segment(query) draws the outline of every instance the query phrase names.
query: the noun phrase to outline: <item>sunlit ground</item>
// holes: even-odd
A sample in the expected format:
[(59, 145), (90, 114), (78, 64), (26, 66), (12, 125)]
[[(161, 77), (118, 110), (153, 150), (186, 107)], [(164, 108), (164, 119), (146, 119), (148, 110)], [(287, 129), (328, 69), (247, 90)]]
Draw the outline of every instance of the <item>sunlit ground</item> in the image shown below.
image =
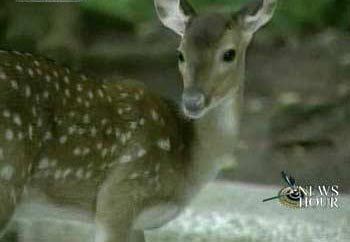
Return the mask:
[[(159, 241), (195, 242), (199, 241), (204, 242), (208, 241), (233, 242), (293, 242), (297, 241), (306, 242), (343, 242), (350, 241), (350, 196), (339, 195), (339, 209), (292, 209), (281, 206), (277, 200), (266, 203), (261, 203), (264, 198), (275, 196), (280, 188), (276, 187), (259, 186), (237, 183), (225, 183), (217, 182), (208, 186), (182, 215), (161, 229), (153, 231), (147, 233), (147, 241), (161, 242)], [(72, 242), (87, 241), (93, 241), (92, 225), (81, 223), (85, 220), (84, 216), (71, 215), (73, 220), (69, 222), (58, 219), (54, 223), (50, 222), (49, 213), (38, 206), (33, 212), (41, 219), (35, 222), (20, 218), (26, 225), (22, 235), (25, 242), (68, 241)]]

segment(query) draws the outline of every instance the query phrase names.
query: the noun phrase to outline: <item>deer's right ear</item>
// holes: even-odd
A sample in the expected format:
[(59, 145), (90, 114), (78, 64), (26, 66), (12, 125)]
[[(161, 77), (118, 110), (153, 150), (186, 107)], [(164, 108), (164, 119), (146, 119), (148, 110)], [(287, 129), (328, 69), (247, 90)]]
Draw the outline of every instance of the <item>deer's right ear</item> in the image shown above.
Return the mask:
[(155, 5), (158, 16), (161, 22), (167, 27), (172, 30), (179, 35), (183, 37), (185, 30), (186, 26), (191, 17), (195, 16), (195, 12), (191, 5), (185, 0), (154, 0)]
[(242, 9), (238, 14), (239, 23), (241, 24), (247, 34), (251, 35), (253, 34), (259, 29), (269, 22), (273, 16), (274, 13), (277, 5), (278, 0), (253, 0)]

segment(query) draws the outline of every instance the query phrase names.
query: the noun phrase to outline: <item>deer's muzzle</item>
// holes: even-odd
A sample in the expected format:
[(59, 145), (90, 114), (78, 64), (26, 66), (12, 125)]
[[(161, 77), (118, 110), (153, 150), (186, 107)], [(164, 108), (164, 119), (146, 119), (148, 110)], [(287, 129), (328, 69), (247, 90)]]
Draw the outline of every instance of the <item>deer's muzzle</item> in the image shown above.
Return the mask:
[(194, 89), (190, 89), (184, 91), (182, 100), (183, 104), (184, 113), (191, 118), (199, 118), (203, 114), (205, 107), (206, 100), (205, 96), (201, 91)]

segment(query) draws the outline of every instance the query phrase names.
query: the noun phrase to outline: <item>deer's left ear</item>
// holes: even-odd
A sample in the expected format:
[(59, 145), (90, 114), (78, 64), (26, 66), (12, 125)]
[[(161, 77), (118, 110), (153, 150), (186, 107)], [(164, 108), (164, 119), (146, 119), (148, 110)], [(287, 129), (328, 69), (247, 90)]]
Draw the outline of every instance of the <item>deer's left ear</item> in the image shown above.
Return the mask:
[(154, 0), (155, 5), (157, 12), (159, 18), (164, 25), (179, 35), (183, 37), (186, 27), (186, 26), (191, 17), (195, 16), (195, 12), (190, 4), (185, 0)]
[(252, 35), (253, 34), (262, 27), (268, 23), (271, 19), (275, 11), (277, 4), (277, 0), (255, 0), (242, 9), (237, 15), (239, 23), (241, 24), (244, 30), (248, 35)]

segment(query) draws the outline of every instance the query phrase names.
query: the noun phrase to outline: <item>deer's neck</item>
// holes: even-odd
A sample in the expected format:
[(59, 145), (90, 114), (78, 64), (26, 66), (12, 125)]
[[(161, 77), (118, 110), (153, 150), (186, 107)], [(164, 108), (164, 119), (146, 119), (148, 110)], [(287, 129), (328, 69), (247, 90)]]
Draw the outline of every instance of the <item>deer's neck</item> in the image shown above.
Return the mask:
[[(192, 158), (188, 173), (189, 177), (188, 177), (193, 189), (197, 190), (204, 184), (214, 179), (225, 162), (234, 160), (233, 155), (236, 142), (237, 141), (240, 110), (241, 95), (236, 93), (231, 98), (226, 100), (203, 117), (194, 121), (194, 140), (191, 152)], [(191, 190), (190, 193), (195, 191)]]

